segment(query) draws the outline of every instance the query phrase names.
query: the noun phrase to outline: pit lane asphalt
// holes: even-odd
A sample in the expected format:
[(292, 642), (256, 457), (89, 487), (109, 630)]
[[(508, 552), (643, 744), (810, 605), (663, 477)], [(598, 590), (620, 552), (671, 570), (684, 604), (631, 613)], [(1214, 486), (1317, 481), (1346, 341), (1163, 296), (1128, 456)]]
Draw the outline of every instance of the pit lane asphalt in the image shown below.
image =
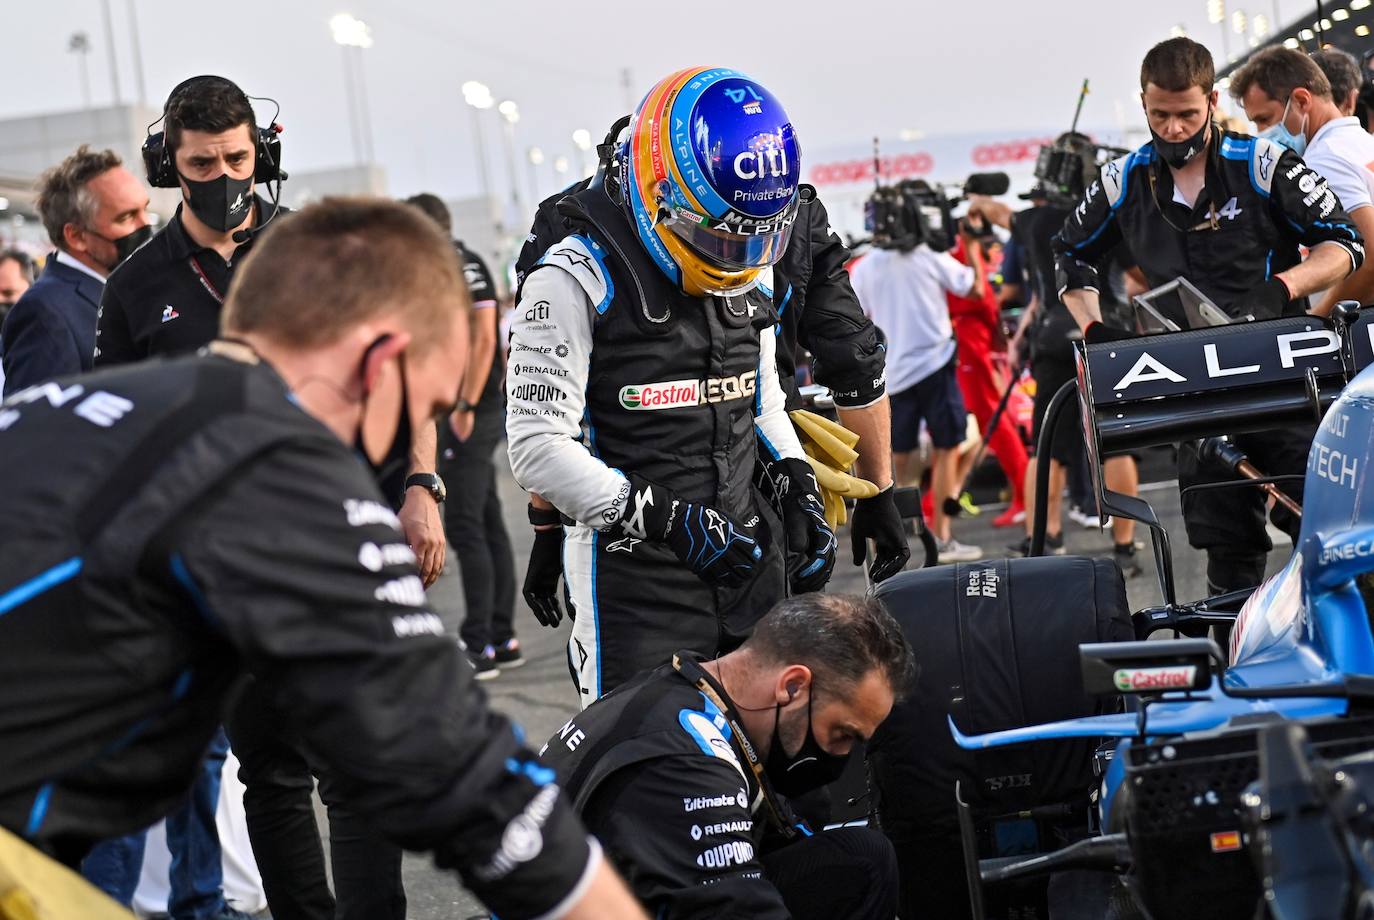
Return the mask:
[[(577, 709), (564, 655), (570, 627), (566, 620), (556, 629), (541, 628), (517, 593), (516, 628), (528, 664), (484, 683), (494, 706), (523, 725), (533, 745), (540, 745)], [(1152, 504), (1173, 539), (1178, 599), (1193, 600), (1205, 595), (1204, 555), (1187, 546), (1177, 494), (1170, 464), (1157, 456), (1147, 457), (1142, 469), (1142, 493)], [(410, 920), (456, 920), (487, 914), (451, 873), (438, 871), (427, 856), (407, 854), (403, 867)], [(504, 515), (515, 553), (518, 588), (531, 542), (531, 532), (525, 516), (525, 499), (508, 471), (503, 443), (496, 456)], [(1006, 545), (1020, 540), (1021, 528), (994, 529), (990, 521), (1003, 506), (988, 504), (979, 517), (963, 517), (954, 522), (954, 536), (962, 542), (982, 546), (986, 557), (1007, 556)], [(430, 590), (431, 603), (455, 635), (464, 611), (458, 563), (450, 553), (446, 572)], [(1146, 547), (1138, 552), (1144, 571), (1127, 583), (1131, 610), (1161, 602), (1147, 533), (1138, 526), (1136, 539)], [(1064, 529), (1068, 553), (1111, 555), (1111, 533), (1084, 529), (1066, 519)], [(851, 564), (848, 531), (839, 533), (840, 555), (828, 591), (862, 593), (866, 587), (861, 570)], [(1270, 573), (1285, 562), (1292, 548), (1285, 539), (1269, 556)], [(322, 808), (317, 807), (323, 838), (329, 846)], [(913, 539), (914, 565), (920, 565), (920, 544)]]

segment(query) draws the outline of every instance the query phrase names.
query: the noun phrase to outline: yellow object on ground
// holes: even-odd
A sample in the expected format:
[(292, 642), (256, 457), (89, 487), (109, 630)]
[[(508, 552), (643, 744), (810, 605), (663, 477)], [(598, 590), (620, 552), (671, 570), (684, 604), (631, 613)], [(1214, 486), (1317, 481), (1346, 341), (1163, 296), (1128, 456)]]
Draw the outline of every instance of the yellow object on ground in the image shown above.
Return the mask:
[(810, 462), (821, 490), (826, 520), (833, 531), (847, 521), (846, 498), (859, 499), (875, 496), (880, 491), (874, 483), (852, 475), (849, 471), (859, 456), (854, 449), (859, 440), (859, 436), (835, 422), (807, 410), (794, 410), (788, 414), (797, 431), (802, 447)]
[(0, 920), (134, 920), (134, 915), (119, 905), (80, 876), (0, 827)]

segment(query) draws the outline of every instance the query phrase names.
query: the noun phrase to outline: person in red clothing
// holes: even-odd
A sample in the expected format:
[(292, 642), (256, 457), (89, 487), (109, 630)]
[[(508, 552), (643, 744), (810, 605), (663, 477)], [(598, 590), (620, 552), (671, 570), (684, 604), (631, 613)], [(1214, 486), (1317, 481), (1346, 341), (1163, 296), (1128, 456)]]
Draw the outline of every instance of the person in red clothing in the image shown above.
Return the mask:
[[(1007, 412), (1003, 412), (994, 429), (988, 430), (1006, 383), (1005, 376), (994, 367), (993, 352), (1006, 350), (1001, 343), (1000, 314), (997, 299), (987, 279), (989, 270), (982, 246), (975, 242), (970, 248), (983, 266), (981, 287), (968, 297), (947, 294), (951, 318), (957, 343), (957, 379), (967, 410), (975, 416), (980, 429), (998, 460), (1010, 485), (1012, 497), (1011, 505), (992, 522), (998, 527), (1014, 526), (1025, 519), (1024, 493), (1025, 473), (1028, 461), (1026, 449)], [(962, 236), (951, 253), (959, 262), (970, 264)]]

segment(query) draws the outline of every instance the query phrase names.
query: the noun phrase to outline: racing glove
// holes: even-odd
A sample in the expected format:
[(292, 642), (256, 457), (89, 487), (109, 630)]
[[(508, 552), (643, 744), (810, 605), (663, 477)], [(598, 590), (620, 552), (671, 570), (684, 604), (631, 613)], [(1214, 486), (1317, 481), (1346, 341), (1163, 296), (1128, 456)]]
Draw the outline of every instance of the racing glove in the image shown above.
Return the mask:
[(630, 495), (626, 512), (617, 526), (628, 536), (663, 543), (702, 581), (715, 587), (729, 588), (741, 586), (753, 573), (763, 554), (757, 542), (745, 527), (714, 507), (680, 498), (661, 486), (630, 473)]
[(545, 627), (556, 627), (562, 619), (562, 611), (557, 598), (559, 580), (563, 573), (562, 560), (563, 530), (561, 526), (548, 530), (536, 530), (522, 590), (523, 595), (538, 622)]
[(875, 584), (892, 576), (904, 568), (911, 555), (902, 519), (894, 501), (894, 487), (890, 485), (877, 495), (857, 500), (850, 525), (854, 565), (862, 565), (866, 556), (866, 540), (871, 537), (875, 544), (875, 553), (869, 575)]
[(1083, 331), (1083, 340), (1090, 344), (1096, 344), (1140, 337), (1135, 332), (1107, 326), (1100, 321), (1093, 321)]
[(1265, 318), (1281, 316), (1292, 299), (1289, 291), (1284, 281), (1275, 276), (1251, 288), (1239, 302), (1256, 317)]
[(826, 521), (818, 483), (809, 461), (792, 458), (782, 458), (765, 463), (764, 472), (771, 483), (775, 500), (782, 514), (787, 543), (790, 585), (795, 593), (805, 593), (820, 590), (829, 579), (835, 562), (836, 538)]

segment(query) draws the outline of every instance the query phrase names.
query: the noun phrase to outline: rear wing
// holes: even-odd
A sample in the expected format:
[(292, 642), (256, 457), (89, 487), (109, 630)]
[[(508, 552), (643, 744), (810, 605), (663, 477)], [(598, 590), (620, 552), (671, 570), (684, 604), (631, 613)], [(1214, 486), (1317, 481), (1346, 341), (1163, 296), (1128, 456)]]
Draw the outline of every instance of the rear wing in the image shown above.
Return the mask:
[[(1104, 489), (1101, 460), (1112, 453), (1218, 435), (1267, 430), (1297, 423), (1316, 423), (1356, 372), (1374, 362), (1374, 309), (1361, 314), (1354, 305), (1340, 304), (1329, 319), (1308, 315), (1211, 327), (1094, 344), (1075, 342), (1080, 413), (1094, 486), (1103, 514), (1120, 514), (1148, 525), (1167, 556), (1167, 538), (1148, 502)], [(1160, 572), (1166, 602), (1173, 603), (1172, 573)]]

